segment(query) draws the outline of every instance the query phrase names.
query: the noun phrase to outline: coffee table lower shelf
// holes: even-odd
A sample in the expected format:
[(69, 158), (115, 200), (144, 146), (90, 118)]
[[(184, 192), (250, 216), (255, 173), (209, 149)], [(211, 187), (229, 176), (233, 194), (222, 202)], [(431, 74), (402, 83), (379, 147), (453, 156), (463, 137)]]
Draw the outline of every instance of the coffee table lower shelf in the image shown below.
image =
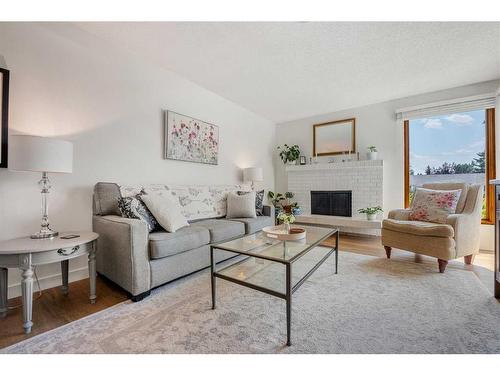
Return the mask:
[[(309, 277), (335, 252), (335, 266), (334, 273), (338, 274), (338, 255), (339, 233), (335, 228), (331, 233), (288, 260), (269, 257), (257, 252), (254, 253), (243, 250), (229, 249), (222, 244), (213, 245), (210, 247), (211, 269), (211, 281), (212, 309), (216, 309), (216, 278), (218, 278), (238, 284), (285, 300), (286, 304), (287, 336), (286, 345), (291, 346), (291, 330), (292, 296)], [(323, 241), (332, 235), (336, 236), (335, 246), (331, 248), (318, 260), (312, 261), (311, 266), (304, 274), (299, 276), (297, 280), (292, 278), (292, 265), (316, 247)], [(256, 276), (267, 270), (264, 269), (269, 267), (280, 266), (285, 268), (285, 283), (281, 283), (282, 287), (274, 288), (269, 288), (255, 282), (258, 277)], [(214, 250), (227, 251), (245, 256), (244, 258), (221, 269), (215, 270), (216, 264), (214, 257)], [(283, 241), (283, 247), (286, 248), (287, 243)], [(254, 262), (253, 268), (249, 263)], [(240, 272), (243, 269), (248, 272)], [(261, 267), (256, 263), (261, 263)], [(249, 270), (254, 272), (249, 274)]]

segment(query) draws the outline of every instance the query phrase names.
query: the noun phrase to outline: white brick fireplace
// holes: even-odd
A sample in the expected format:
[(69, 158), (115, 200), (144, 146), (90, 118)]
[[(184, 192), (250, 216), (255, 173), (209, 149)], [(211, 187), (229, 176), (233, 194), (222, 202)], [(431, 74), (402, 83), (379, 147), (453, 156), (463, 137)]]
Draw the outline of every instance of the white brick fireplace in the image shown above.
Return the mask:
[[(286, 169), (288, 181), (288, 190), (295, 194), (295, 199), (303, 210), (303, 215), (298, 219), (302, 222), (312, 222), (322, 224), (338, 225), (348, 232), (377, 234), (380, 227), (380, 221), (372, 222), (367, 222), (364, 215), (357, 212), (361, 208), (373, 206), (383, 206), (383, 160), (366, 160), (364, 161), (357, 161), (316, 164), (301, 166), (288, 166)], [(311, 191), (346, 191), (352, 191), (352, 218), (322, 215), (311, 215)]]

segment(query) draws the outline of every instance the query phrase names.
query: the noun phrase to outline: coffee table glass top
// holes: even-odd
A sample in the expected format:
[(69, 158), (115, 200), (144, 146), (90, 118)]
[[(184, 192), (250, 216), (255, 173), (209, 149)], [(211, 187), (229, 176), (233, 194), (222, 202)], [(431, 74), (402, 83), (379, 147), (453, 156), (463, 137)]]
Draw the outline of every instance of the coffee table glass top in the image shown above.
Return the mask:
[(306, 238), (296, 241), (283, 241), (269, 238), (261, 231), (257, 233), (219, 244), (213, 246), (214, 248), (236, 252), (241, 254), (259, 257), (281, 263), (288, 263), (292, 262), (303, 253), (316, 246), (324, 240), (337, 232), (337, 228), (332, 228), (300, 225), (299, 227), (306, 228)]

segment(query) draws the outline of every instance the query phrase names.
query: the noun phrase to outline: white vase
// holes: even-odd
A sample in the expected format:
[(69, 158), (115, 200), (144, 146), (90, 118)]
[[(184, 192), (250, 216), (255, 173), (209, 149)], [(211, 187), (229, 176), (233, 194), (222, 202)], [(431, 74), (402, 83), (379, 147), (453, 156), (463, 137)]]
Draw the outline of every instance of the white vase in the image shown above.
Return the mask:
[(296, 161), (287, 161), (287, 165), (295, 165), (296, 163)]
[(367, 159), (370, 160), (377, 160), (378, 152), (368, 152), (367, 155)]
[(377, 215), (376, 213), (370, 214), (367, 213), (366, 216), (368, 221), (371, 221), (376, 220)]
[(284, 228), (285, 232), (289, 234), (290, 232), (290, 223), (284, 223)]

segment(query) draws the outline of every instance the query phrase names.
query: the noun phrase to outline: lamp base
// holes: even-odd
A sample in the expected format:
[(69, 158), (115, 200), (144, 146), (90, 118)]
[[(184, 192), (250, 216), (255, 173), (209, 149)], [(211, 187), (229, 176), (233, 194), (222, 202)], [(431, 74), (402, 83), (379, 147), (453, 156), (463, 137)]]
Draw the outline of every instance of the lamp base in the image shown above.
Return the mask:
[(30, 236), (31, 239), (48, 239), (56, 237), (60, 234), (59, 233), (50, 229), (43, 229), (38, 232)]

